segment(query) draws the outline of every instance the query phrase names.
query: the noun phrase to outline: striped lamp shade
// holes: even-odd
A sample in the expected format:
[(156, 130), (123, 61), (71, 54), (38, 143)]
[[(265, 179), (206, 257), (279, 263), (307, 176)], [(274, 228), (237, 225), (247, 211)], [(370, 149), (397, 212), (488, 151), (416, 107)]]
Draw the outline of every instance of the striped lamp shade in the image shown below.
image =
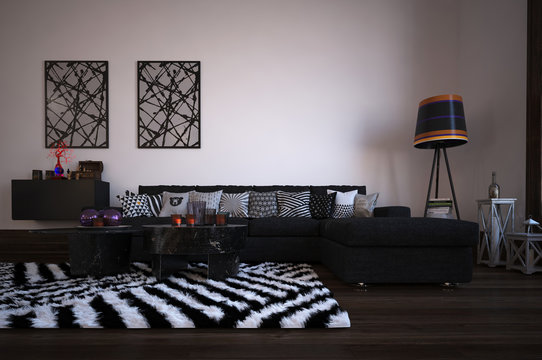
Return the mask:
[(451, 147), (461, 145), (468, 142), (462, 97), (458, 95), (441, 95), (425, 99), (419, 103), (418, 115), (414, 141), (414, 147), (425, 149), (435, 148), (437, 143), (445, 147)]

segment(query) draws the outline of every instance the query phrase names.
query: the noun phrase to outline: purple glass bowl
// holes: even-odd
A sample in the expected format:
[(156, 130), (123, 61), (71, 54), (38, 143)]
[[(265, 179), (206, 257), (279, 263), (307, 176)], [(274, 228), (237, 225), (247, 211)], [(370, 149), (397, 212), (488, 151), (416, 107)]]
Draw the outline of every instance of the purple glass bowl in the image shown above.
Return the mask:
[(98, 211), (94, 209), (86, 209), (81, 212), (80, 217), (80, 222), (82, 226), (92, 226), (93, 222), (93, 219), (98, 217)]
[(122, 217), (122, 215), (118, 210), (114, 209), (105, 209), (103, 211), (104, 225), (107, 226), (117, 226), (121, 225)]

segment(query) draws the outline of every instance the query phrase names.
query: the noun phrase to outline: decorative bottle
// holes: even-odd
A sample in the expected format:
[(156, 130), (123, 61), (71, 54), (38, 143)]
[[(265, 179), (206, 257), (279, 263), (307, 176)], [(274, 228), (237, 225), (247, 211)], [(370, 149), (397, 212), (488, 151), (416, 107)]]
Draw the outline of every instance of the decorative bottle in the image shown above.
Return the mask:
[(492, 182), (490, 185), (488, 190), (489, 194), (489, 198), (499, 198), (500, 196), (500, 187), (496, 182), (496, 172), (493, 171), (492, 174)]

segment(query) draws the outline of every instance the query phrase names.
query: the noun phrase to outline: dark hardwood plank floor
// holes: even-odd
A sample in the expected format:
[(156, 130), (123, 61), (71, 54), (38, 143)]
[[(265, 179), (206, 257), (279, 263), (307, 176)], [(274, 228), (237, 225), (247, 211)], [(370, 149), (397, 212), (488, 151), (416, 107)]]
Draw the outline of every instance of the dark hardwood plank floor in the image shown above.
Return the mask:
[[(72, 330), (53, 329), (41, 330), (0, 330), (0, 358), (5, 359), (250, 359), (518, 359), (542, 359), (542, 274), (524, 275), (515, 271), (476, 265), (472, 282), (449, 290), (436, 285), (370, 285), (364, 292), (354, 285), (342, 283), (321, 264), (313, 264), (322, 280), (334, 293), (341, 306), (349, 312), (352, 325), (349, 329), (272, 330), (186, 329), (164, 330), (104, 330), (98, 329)], [(29, 252), (32, 261), (59, 261), (68, 254), (62, 240), (32, 238), (34, 242), (54, 244), (42, 252), (35, 250)], [(24, 261), (23, 245), (14, 246), (15, 254), (10, 254), (7, 243), (14, 244), (16, 239), (6, 240), (6, 233), (0, 231), (0, 261)]]

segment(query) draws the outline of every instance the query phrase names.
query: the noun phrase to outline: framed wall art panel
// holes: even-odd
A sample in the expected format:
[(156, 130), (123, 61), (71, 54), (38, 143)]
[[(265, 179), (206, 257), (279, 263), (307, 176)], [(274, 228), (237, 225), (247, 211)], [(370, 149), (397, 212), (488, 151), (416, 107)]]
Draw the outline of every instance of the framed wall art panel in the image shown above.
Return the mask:
[(108, 148), (108, 61), (45, 61), (45, 145), (48, 149), (63, 141), (69, 148)]
[(200, 61), (138, 61), (138, 148), (200, 148), (201, 144), (200, 101)]

